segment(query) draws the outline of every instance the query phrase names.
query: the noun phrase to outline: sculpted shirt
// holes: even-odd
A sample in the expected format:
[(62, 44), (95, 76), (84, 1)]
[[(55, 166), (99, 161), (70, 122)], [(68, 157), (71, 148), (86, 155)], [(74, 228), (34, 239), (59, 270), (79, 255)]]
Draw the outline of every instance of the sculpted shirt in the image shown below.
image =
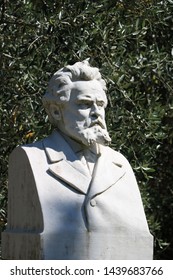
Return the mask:
[(88, 172), (89, 177), (90, 176), (92, 176), (95, 164), (98, 158), (99, 152), (99, 145), (96, 143), (89, 147), (87, 147), (79, 143), (67, 136), (61, 133), (65, 139), (66, 141), (71, 147), (74, 152), (85, 167), (87, 173)]

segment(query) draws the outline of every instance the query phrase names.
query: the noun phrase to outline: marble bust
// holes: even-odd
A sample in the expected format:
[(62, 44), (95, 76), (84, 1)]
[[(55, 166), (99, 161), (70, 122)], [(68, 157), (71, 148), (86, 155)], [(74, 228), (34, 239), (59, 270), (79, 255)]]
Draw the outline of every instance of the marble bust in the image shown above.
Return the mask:
[(109, 147), (111, 140), (107, 130), (105, 119), (105, 109), (107, 104), (106, 85), (98, 69), (90, 66), (86, 60), (65, 67), (56, 72), (50, 80), (47, 91), (43, 97), (43, 103), (51, 123), (55, 126), (55, 130), (47, 138), (29, 145), (24, 145), (15, 149), (10, 156), (9, 168), (8, 219), (7, 227), (2, 236), (2, 253), (4, 259), (42, 259), (93, 260), (144, 259), (152, 259), (153, 249), (153, 239), (149, 231), (138, 186), (130, 164), (124, 156)]

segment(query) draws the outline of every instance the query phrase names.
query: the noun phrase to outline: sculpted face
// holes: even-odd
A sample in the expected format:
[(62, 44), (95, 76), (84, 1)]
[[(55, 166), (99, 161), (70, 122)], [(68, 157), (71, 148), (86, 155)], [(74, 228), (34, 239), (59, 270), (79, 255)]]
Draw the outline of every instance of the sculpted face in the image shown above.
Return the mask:
[(106, 95), (100, 83), (96, 79), (91, 81), (82, 81), (74, 82), (69, 101), (64, 103), (60, 109), (60, 119), (58, 123), (58, 128), (64, 133), (73, 139), (87, 146), (89, 146), (96, 142), (102, 144), (108, 144), (111, 140), (108, 134), (105, 121), (105, 108), (107, 104), (107, 100)]

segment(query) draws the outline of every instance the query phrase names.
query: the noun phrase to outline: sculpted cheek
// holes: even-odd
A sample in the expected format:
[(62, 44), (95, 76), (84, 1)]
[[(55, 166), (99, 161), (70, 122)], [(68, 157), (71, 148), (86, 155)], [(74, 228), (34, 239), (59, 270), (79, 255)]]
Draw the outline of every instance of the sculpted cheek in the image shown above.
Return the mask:
[(90, 118), (89, 115), (90, 114), (89, 110), (85, 111), (87, 110), (83, 111), (85, 110), (78, 110), (78, 113), (76, 115), (78, 119), (84, 119), (82, 120)]

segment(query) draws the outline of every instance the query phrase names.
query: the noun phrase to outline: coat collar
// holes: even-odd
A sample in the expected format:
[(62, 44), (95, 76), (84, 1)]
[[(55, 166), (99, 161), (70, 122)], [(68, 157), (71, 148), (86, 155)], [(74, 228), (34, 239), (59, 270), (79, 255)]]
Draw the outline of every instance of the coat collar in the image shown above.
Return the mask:
[(117, 163), (115, 159), (112, 157), (112, 153), (110, 149), (106, 147), (100, 145), (100, 155), (98, 159), (94, 169), (94, 173), (92, 177), (86, 171), (83, 165), (78, 158), (70, 146), (64, 138), (58, 131), (54, 131), (49, 137), (43, 140), (43, 144), (50, 163), (49, 168), (49, 172), (56, 177), (61, 179), (75, 189), (83, 194), (87, 194), (92, 197), (105, 191), (118, 181), (125, 174), (125, 170), (120, 162)]
[(70, 146), (64, 138), (59, 132), (55, 131), (53, 131), (53, 133), (47, 138), (43, 140), (43, 144), (50, 163), (49, 168), (49, 172), (55, 176), (61, 179), (72, 187), (84, 194), (86, 194), (91, 180), (91, 176), (86, 171), (83, 165), (78, 158)]

